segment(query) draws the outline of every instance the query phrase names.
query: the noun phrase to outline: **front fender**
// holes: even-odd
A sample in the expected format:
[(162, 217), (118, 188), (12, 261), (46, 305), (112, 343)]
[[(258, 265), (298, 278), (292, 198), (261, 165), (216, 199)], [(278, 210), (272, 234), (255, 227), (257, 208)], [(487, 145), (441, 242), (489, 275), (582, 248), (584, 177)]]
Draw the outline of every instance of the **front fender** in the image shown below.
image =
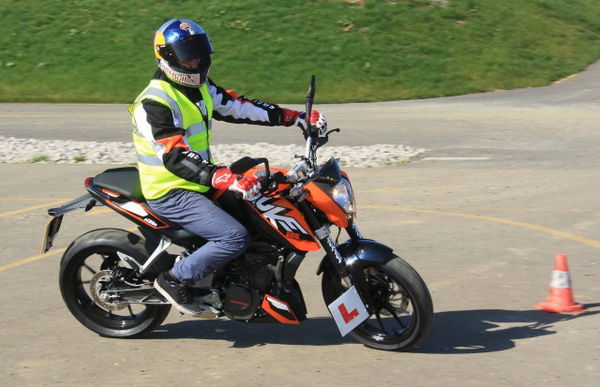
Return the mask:
[[(353, 278), (360, 278), (360, 274), (364, 265), (383, 265), (395, 257), (392, 248), (372, 240), (362, 239), (360, 240), (353, 240), (345, 242), (337, 246), (339, 251), (345, 262), (348, 270)], [(326, 255), (322, 260), (317, 271), (317, 275), (321, 274), (329, 264), (329, 260)]]

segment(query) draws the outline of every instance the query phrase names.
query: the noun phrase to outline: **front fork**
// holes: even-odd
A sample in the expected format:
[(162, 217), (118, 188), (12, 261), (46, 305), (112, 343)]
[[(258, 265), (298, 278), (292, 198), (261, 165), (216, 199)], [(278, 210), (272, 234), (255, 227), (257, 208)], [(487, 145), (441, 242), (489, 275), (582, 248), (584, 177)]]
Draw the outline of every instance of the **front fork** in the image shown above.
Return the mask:
[[(314, 231), (315, 235), (325, 250), (330, 263), (336, 270), (339, 274), (342, 280), (348, 289), (356, 285), (357, 290), (363, 302), (366, 306), (369, 300), (368, 295), (361, 289), (362, 285), (353, 279), (346, 265), (346, 261), (341, 254), (335, 242), (331, 237), (330, 232), (328, 227), (319, 221), (312, 210), (306, 202), (302, 201), (299, 204), (309, 224)], [(358, 228), (351, 219), (346, 230), (353, 241), (364, 239)]]

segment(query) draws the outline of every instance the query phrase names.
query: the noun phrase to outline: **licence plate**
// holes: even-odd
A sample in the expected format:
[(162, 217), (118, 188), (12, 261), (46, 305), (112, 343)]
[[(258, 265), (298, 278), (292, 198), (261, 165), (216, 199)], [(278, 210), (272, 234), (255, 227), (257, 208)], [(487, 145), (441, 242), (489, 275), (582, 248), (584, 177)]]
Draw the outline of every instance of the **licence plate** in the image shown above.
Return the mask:
[(51, 217), (46, 226), (43, 236), (41, 249), (41, 253), (46, 253), (52, 247), (54, 239), (60, 228), (63, 218), (63, 214), (55, 217)]

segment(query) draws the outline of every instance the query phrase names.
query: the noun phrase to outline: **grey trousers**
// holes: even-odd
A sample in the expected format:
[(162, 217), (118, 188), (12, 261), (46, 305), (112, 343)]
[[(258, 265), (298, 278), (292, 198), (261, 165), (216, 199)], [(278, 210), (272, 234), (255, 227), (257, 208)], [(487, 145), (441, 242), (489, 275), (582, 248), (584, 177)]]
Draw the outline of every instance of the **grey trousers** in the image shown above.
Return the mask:
[(171, 270), (173, 276), (183, 282), (199, 281), (244, 252), (248, 246), (250, 238), (248, 231), (235, 219), (219, 207), (211, 200), (200, 193), (183, 189), (176, 189), (161, 198), (148, 201), (149, 206), (159, 215), (182, 226), (187, 231), (206, 239), (207, 243), (184, 259), (177, 262)]

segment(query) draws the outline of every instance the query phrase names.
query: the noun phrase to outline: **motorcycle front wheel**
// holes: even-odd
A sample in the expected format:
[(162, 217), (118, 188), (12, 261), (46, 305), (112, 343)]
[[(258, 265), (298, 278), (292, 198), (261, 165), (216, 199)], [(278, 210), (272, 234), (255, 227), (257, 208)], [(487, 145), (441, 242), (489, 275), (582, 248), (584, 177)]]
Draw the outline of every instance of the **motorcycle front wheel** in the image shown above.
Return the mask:
[[(104, 300), (99, 293), (115, 280), (112, 275), (122, 263), (117, 254), (126, 254), (143, 263), (149, 255), (142, 238), (135, 234), (120, 229), (100, 229), (86, 233), (75, 240), (66, 251), (61, 262), (59, 283), (64, 302), (72, 314), (87, 328), (103, 336), (119, 338), (130, 338), (142, 336), (152, 331), (165, 320), (170, 310), (170, 305), (117, 304)], [(152, 281), (158, 273), (156, 269), (148, 275)]]
[[(424, 282), (415, 270), (401, 258), (396, 256), (383, 265), (371, 263), (364, 266), (362, 272), (367, 288), (363, 290), (368, 292), (371, 303), (368, 309), (371, 314), (369, 318), (350, 333), (356, 339), (367, 346), (378, 349), (406, 351), (418, 344), (428, 333), (433, 315), (433, 306), (430, 294)], [(331, 269), (324, 271), (322, 279), (322, 291), (325, 302), (328, 306), (348, 289), (339, 275)]]

